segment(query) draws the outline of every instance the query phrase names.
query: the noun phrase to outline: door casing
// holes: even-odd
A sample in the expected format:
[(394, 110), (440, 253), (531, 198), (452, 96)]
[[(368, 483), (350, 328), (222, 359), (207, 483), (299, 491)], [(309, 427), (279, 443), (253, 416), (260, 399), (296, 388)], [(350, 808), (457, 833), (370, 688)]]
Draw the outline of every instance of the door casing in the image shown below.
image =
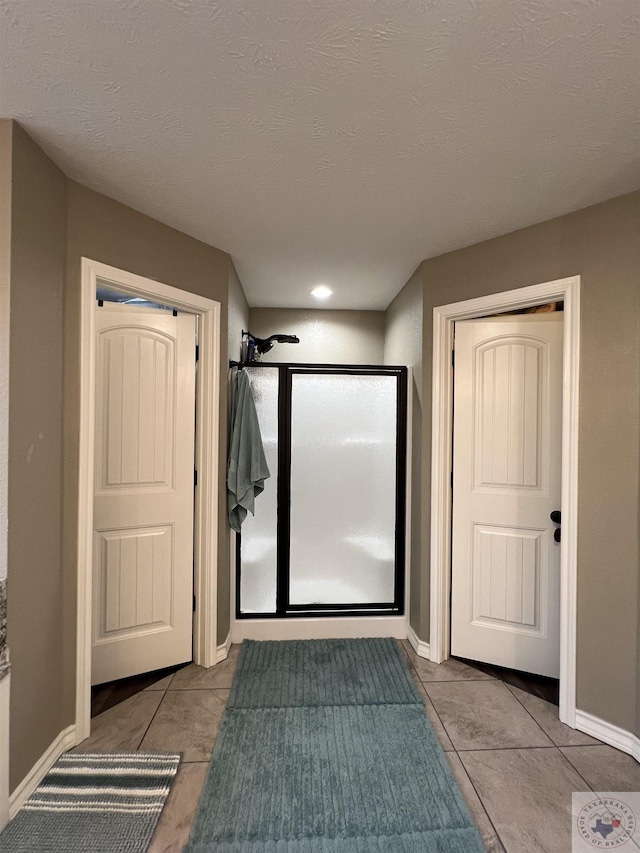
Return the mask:
[(562, 452), (562, 487), (561, 496), (562, 530), (560, 612), (560, 691), (559, 714), (561, 721), (575, 729), (576, 719), (576, 670), (578, 441), (580, 330), (580, 275), (437, 307), (433, 311), (433, 365), (432, 410), (430, 587), (430, 659), (438, 664), (450, 657), (451, 527), (452, 505), (451, 474), (452, 468), (453, 378), (451, 364), (455, 321), (515, 310), (557, 300), (564, 302)]
[(193, 659), (199, 666), (208, 667), (216, 663), (217, 623), (218, 480), (220, 340), (220, 323), (221, 305), (216, 301), (133, 274), (87, 258), (82, 258), (81, 277), (81, 385), (80, 402), (78, 536), (76, 704), (76, 743), (83, 741), (90, 733), (93, 520), (95, 358), (95, 338), (94, 306), (98, 284), (161, 304), (168, 304), (197, 315), (199, 355), (196, 394), (196, 465), (198, 480), (195, 496), (194, 525), (194, 589), (196, 600), (193, 635)]
[[(243, 613), (240, 608), (241, 534), (236, 534), (235, 573), (235, 619), (244, 621), (254, 619), (336, 618), (395, 617), (405, 615), (406, 558), (407, 502), (407, 426), (408, 368), (404, 366), (388, 366), (259, 362), (247, 368), (276, 370), (278, 374), (279, 401), (278, 422), (278, 536), (277, 606), (273, 613)], [(394, 601), (386, 604), (325, 604), (293, 605), (289, 603), (290, 587), (290, 565), (289, 548), (291, 497), (291, 430), (292, 384), (293, 375), (317, 375), (390, 376), (397, 380), (396, 437), (396, 523), (395, 544)]]

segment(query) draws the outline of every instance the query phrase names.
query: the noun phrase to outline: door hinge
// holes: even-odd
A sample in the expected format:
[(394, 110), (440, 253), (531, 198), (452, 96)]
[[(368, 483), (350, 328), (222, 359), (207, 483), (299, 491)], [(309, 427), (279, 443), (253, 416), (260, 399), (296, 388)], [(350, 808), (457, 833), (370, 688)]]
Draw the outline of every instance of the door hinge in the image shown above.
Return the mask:
[(198, 483), (198, 474), (197, 470), (194, 469), (194, 488), (197, 487)]
[(196, 598), (195, 594), (193, 595), (192, 606), (193, 612), (197, 611), (196, 610)]
[(452, 349), (451, 354), (451, 360), (452, 368), (455, 368), (455, 349)]
[(454, 479), (454, 473), (455, 472), (451, 471), (450, 476), (450, 481), (451, 489), (453, 489)]
[(196, 344), (195, 349), (195, 361), (198, 362), (199, 360), (199, 345)]

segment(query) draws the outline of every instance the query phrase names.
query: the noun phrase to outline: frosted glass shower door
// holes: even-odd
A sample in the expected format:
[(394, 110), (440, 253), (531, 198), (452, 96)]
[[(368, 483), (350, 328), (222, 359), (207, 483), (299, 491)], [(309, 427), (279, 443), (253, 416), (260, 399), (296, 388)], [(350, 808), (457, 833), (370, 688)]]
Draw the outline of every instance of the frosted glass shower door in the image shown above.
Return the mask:
[(276, 613), (277, 545), (277, 496), (278, 474), (278, 414), (279, 372), (277, 368), (262, 368), (247, 368), (259, 423), (265, 455), (271, 476), (265, 482), (265, 488), (255, 501), (255, 515), (248, 514), (242, 526), (241, 537), (241, 565), (239, 589), (239, 612), (244, 613)]
[(395, 601), (396, 560), (396, 523), (398, 423), (398, 381), (396, 376), (342, 372), (293, 371), (291, 375), (291, 418), (289, 606), (346, 605), (359, 606), (389, 604)]

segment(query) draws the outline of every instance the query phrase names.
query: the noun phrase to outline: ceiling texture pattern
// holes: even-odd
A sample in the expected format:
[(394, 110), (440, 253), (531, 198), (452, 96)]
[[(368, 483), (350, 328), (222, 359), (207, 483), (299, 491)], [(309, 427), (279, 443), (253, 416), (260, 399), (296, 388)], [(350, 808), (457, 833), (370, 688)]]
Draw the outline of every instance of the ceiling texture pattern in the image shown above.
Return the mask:
[(330, 308), (384, 309), (421, 260), (574, 210), (638, 188), (639, 47), (638, 0), (241, 0), (0, 0), (0, 115), (18, 120), (71, 178), (232, 254), (251, 306), (310, 307), (309, 289), (322, 282), (333, 288)]

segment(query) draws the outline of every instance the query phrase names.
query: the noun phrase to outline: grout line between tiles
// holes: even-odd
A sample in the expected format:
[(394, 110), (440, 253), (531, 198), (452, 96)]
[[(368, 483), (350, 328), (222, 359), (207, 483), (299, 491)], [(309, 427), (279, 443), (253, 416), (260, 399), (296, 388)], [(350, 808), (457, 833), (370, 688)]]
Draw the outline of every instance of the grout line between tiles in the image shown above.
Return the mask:
[(517, 694), (513, 692), (513, 688), (512, 690), (513, 685), (509, 685), (508, 682), (506, 685), (508, 690), (514, 697), (522, 706), (529, 713), (530, 713), (520, 698)]
[(494, 831), (496, 836), (506, 853), (507, 848), (500, 835), (490, 815), (474, 782), (470, 776), (462, 760), (457, 751), (455, 751), (456, 756), (458, 757), (462, 768), (481, 805), (490, 824)]
[(230, 692), (231, 688), (225, 687), (219, 687), (215, 688), (209, 687), (187, 687), (183, 688), (176, 688), (172, 690), (167, 690), (166, 692), (176, 693), (195, 692), (211, 692), (215, 693), (226, 692)]
[(154, 691), (157, 693), (162, 692), (162, 697), (147, 726), (137, 747), (136, 746), (136, 751), (139, 751), (145, 738), (148, 733), (151, 726), (158, 713), (158, 712), (166, 697), (167, 692), (165, 689), (164, 691)]
[(543, 727), (519, 698), (509, 687), (509, 685), (504, 682), (510, 694), (515, 698), (537, 727), (544, 735), (550, 742), (554, 746), (558, 746), (555, 742), (551, 736)]
[[(462, 769), (477, 797), (483, 811), (496, 837), (504, 852), (506, 853), (507, 849), (485, 805), (475, 784), (469, 775), (465, 766), (456, 748), (436, 707), (428, 693), (416, 669), (413, 665), (410, 659), (406, 655), (409, 668), (414, 672), (419, 685), (423, 687), (433, 710), (442, 727), (443, 731), (447, 737), (452, 748), (451, 752), (457, 756)], [(440, 745), (446, 757), (450, 750), (444, 750), (442, 743)], [(425, 706), (425, 715), (429, 720), (426, 710)], [(476, 679), (479, 681), (488, 679)], [(470, 805), (469, 809), (473, 817)]]
[(420, 678), (419, 673), (418, 676), (422, 684), (431, 684), (454, 683), (464, 684), (471, 683), (496, 683), (505, 684), (501, 680), (493, 678), (475, 678), (453, 679), (455, 678), (447, 679), (439, 679), (425, 680)]
[(558, 747), (552, 743), (547, 746), (534, 745), (502, 747), (495, 746), (487, 747), (482, 747), (454, 748), (456, 752), (463, 753), (470, 752), (493, 751), (507, 751), (520, 750), (541, 749), (548, 750), (553, 749), (558, 750)]
[(577, 768), (573, 763), (569, 757), (565, 755), (565, 753), (560, 751), (560, 748), (558, 748), (561, 754), (576, 773), (584, 783), (589, 790), (597, 794), (597, 792), (594, 787), (590, 785)]
[[(551, 737), (534, 717), (515, 692), (511, 690), (509, 684), (494, 678), (504, 684), (509, 693), (514, 697), (540, 730), (550, 741), (549, 746), (498, 747), (486, 747), (463, 749), (458, 749), (450, 736), (433, 700), (429, 697), (435, 713), (449, 739), (455, 753), (459, 758), (467, 776), (484, 810), (488, 814), (486, 807), (479, 793), (464, 766), (460, 753), (479, 751), (507, 751), (517, 749), (556, 749), (562, 757), (564, 757), (583, 782), (588, 789), (596, 793), (593, 787), (589, 785), (570, 760), (560, 750)], [(427, 684), (477, 681), (487, 681), (490, 679), (457, 679), (433, 681), (427, 682), (420, 678), (419, 674), (410, 660), (409, 663), (416, 673), (420, 682), (426, 688)], [(489, 819), (502, 845), (506, 848), (490, 817)]]
[[(432, 706), (453, 747), (454, 754), (458, 757), (465, 773), (478, 799), (497, 838), (506, 852), (507, 848), (500, 835), (477, 788), (466, 769), (461, 754), (468, 752), (524, 750), (533, 749), (555, 749), (561, 757), (566, 758), (568, 763), (588, 789), (596, 793), (567, 757), (560, 750), (550, 736), (533, 716), (529, 710), (515, 693), (511, 691), (507, 683), (502, 682), (508, 691), (518, 702), (535, 724), (550, 741), (549, 746), (499, 747), (461, 749), (457, 748), (448, 732), (435, 704), (431, 699)], [(426, 682), (420, 679), (421, 684), (426, 688), (426, 684), (441, 683), (451, 683), (455, 681), (469, 682), (488, 681), (488, 679), (460, 679), (436, 682), (432, 681)]]
[[(601, 797), (602, 795), (598, 793), (595, 787), (590, 785), (582, 775), (570, 759), (558, 747), (558, 751), (584, 783), (587, 788), (597, 796)], [(640, 850), (640, 844), (634, 839), (630, 839), (633, 843), (636, 849)], [(604, 743), (602, 746), (606, 746)]]
[(534, 722), (556, 747), (559, 746), (555, 742), (551, 736), (544, 728), (533, 715), (527, 706), (521, 700), (518, 695), (513, 692), (508, 684), (506, 684), (507, 688), (513, 697), (518, 701), (521, 706)]
[[(607, 745), (603, 743), (585, 744), (560, 744), (556, 742), (550, 733), (546, 731), (542, 725), (538, 722), (531, 712), (517, 694), (516, 695), (508, 684), (505, 686), (507, 686), (512, 694), (525, 710), (543, 731), (556, 747), (560, 748), (562, 747), (567, 748), (573, 746), (596, 746), (600, 745), (604, 746)], [(534, 697), (538, 699), (543, 697)], [(573, 731), (579, 731), (577, 730), (570, 729)], [(561, 722), (559, 718), (557, 722)], [(532, 693), (527, 695), (533, 695)]]
[(460, 750), (454, 750), (459, 759), (469, 780), (493, 828), (504, 849), (508, 853), (507, 848), (499, 834), (492, 820), (479, 792), (469, 774), (459, 753), (471, 752), (494, 751), (528, 750), (535, 749), (554, 749), (561, 757), (565, 759), (570, 766), (582, 781), (588, 790), (597, 794), (594, 788), (588, 784), (582, 775), (568, 758), (561, 751), (559, 747), (554, 744), (550, 747), (518, 747), (496, 748), (487, 748)]
[[(429, 695), (425, 687), (425, 692), (430, 703), (449, 741), (454, 751), (456, 751), (455, 746), (447, 730), (443, 720), (436, 707), (435, 704)], [(426, 713), (426, 707), (425, 709), (425, 715)]]
[(165, 693), (170, 689), (173, 682), (177, 674), (178, 670), (172, 674), (170, 678), (170, 680), (166, 688), (163, 689)]

